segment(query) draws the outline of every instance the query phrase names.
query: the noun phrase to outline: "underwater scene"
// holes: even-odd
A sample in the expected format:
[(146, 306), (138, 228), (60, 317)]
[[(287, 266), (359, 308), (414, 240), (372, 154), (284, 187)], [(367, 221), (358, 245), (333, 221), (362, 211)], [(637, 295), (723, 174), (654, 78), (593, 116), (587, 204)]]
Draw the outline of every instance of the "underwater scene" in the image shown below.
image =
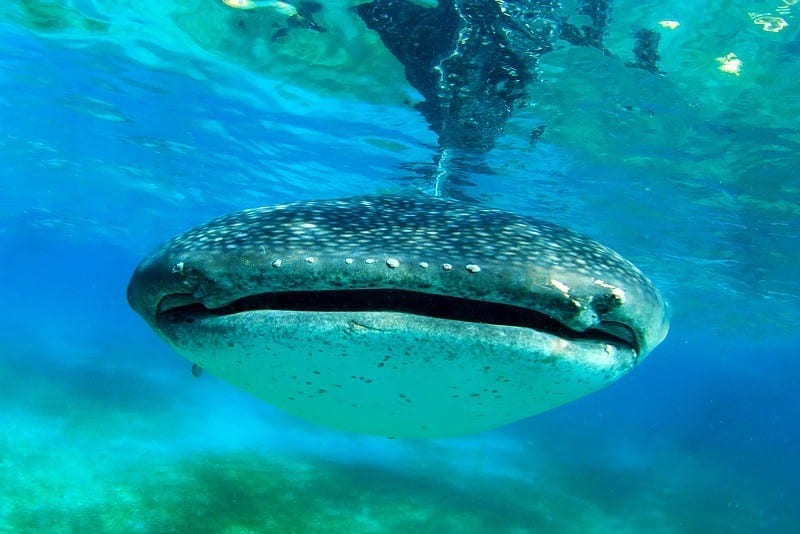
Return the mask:
[(11, 0), (0, 4), (0, 502), (0, 532), (215, 532), (792, 533), (800, 530), (800, 172), (800, 6), (796, 0), (675, 1), (579, 0)]

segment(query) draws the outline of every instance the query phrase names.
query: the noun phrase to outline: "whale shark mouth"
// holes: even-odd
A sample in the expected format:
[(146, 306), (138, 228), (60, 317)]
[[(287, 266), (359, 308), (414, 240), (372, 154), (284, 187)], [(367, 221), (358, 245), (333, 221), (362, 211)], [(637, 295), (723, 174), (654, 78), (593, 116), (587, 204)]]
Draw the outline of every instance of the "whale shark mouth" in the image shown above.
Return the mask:
[(188, 294), (173, 294), (165, 296), (159, 303), (156, 320), (159, 324), (181, 322), (191, 322), (198, 317), (224, 317), (246, 312), (261, 311), (333, 312), (393, 312), (468, 323), (526, 328), (567, 340), (584, 340), (605, 344), (609, 343), (630, 349), (638, 356), (639, 350), (633, 330), (623, 323), (606, 321), (584, 331), (574, 330), (544, 313), (522, 306), (415, 291), (395, 289), (344, 289), (338, 290), (290, 291), (270, 292), (247, 296), (220, 307), (208, 308)]

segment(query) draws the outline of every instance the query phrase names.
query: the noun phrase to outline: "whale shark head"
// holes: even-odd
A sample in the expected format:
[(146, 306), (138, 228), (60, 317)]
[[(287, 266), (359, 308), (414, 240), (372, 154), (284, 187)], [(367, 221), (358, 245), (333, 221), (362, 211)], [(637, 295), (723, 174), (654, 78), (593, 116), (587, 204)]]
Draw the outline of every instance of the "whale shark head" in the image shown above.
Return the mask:
[(247, 210), (220, 217), (169, 240), (138, 266), (128, 286), (128, 302), (171, 347), (199, 367), (295, 415), (323, 425), (356, 432), (397, 437), (453, 436), (494, 428), (576, 399), (615, 381), (642, 360), (667, 335), (668, 319), (664, 300), (649, 280), (633, 265), (606, 247), (563, 227), (509, 213), (421, 195), (374, 196), (303, 202)]

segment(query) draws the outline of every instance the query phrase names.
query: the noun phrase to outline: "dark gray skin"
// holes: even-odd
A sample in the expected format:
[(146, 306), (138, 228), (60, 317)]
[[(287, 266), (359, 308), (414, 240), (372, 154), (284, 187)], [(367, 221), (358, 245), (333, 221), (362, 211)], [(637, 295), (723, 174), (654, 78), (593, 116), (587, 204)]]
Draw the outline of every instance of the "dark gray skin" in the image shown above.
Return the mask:
[(304, 202), (249, 210), (225, 216), (173, 238), (140, 264), (127, 288), (130, 305), (176, 350), (199, 366), (288, 411), (316, 422), (352, 431), (393, 436), (444, 436), (486, 430), (548, 409), (607, 385), (631, 369), (664, 338), (669, 324), (662, 296), (639, 270), (608, 248), (562, 227), (500, 211), (480, 209), (463, 203), (418, 195), (401, 195)]

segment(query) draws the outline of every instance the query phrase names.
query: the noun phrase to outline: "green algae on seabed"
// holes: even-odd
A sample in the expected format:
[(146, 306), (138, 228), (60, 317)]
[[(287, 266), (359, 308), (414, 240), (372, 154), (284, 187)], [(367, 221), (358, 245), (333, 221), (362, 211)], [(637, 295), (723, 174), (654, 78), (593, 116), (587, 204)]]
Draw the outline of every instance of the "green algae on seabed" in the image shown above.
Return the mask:
[(94, 490), (94, 498), (82, 500), (79, 495), (66, 499), (61, 496), (62, 484), (44, 485), (36, 489), (37, 499), (32, 501), (29, 493), (14, 485), (4, 495), (6, 510), (0, 521), (0, 530), (70, 532), (408, 532), (423, 524), (432, 531), (485, 532), (494, 528), (523, 530), (532, 525), (546, 526), (549, 521), (516, 502), (455, 490), (447, 485), (393, 474), (381, 469), (316, 461), (312, 463), (289, 457), (243, 454), (207, 454), (169, 461), (166, 457), (146, 458), (109, 480), (84, 480), (83, 484), (103, 484), (102, 497)]
[[(94, 498), (84, 500), (79, 492), (66, 499), (61, 492), (66, 481), (23, 489), (16, 485), (4, 492), (0, 531), (97, 532), (215, 532), (238, 533), (275, 532), (456, 532), (629, 533), (644, 532), (718, 532), (737, 522), (744, 532), (765, 528), (787, 528), (768, 516), (759, 517), (755, 503), (726, 502), (725, 491), (716, 492), (713, 481), (702, 481), (702, 470), (683, 487), (663, 488), (657, 476), (651, 479), (640, 468), (630, 468), (621, 473), (610, 467), (556, 464), (571, 491), (555, 484), (534, 484), (477, 474), (472, 480), (440, 473), (436, 476), (405, 475), (378, 467), (299, 459), (283, 455), (242, 453), (230, 454), (196, 454), (171, 461), (167, 456), (144, 456), (110, 478), (79, 481)], [(1, 450), (4, 459), (15, 451)], [(54, 468), (53, 479), (61, 473)]]

